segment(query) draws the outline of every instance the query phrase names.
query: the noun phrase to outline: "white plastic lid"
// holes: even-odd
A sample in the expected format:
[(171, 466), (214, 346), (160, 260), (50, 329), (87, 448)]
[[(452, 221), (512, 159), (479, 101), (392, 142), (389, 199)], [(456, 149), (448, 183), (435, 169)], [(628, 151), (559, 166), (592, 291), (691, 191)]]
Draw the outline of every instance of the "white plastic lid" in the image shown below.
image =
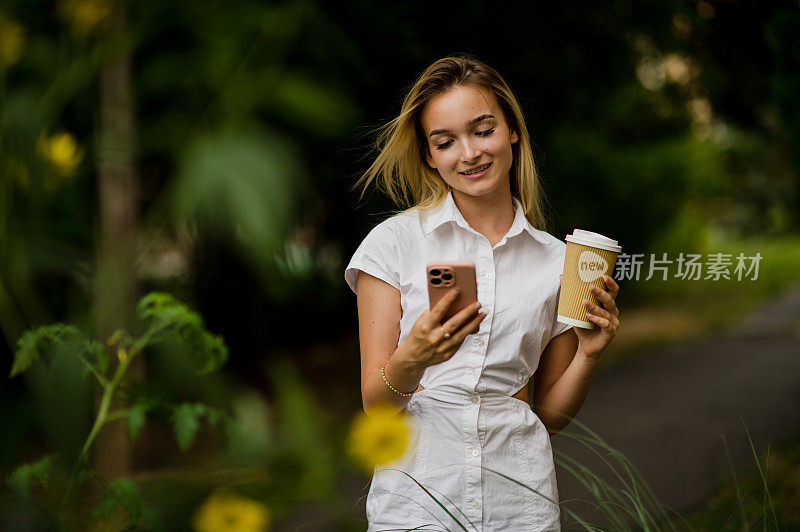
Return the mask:
[(619, 253), (622, 247), (618, 245), (618, 241), (594, 232), (578, 229), (575, 228), (572, 235), (566, 235), (566, 240), (569, 242), (595, 247)]

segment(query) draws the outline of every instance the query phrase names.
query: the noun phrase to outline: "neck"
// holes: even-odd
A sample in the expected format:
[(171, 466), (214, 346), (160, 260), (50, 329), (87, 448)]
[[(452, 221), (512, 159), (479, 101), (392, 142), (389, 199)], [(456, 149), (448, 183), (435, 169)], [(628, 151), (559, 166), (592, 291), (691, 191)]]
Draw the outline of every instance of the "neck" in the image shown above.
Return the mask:
[(507, 233), (513, 223), (515, 215), (513, 202), (509, 186), (490, 194), (478, 197), (466, 195), (452, 188), (452, 194), (456, 206), (466, 221), (473, 229), (486, 237), (493, 247)]

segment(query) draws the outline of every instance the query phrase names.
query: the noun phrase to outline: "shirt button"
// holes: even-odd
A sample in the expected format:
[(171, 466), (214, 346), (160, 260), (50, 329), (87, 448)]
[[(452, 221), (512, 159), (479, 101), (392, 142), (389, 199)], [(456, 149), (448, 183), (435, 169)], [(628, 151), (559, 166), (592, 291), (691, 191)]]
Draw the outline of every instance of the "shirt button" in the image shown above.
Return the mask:
[(477, 369), (473, 369), (472, 372), (473, 377), (476, 377), (476, 379), (479, 375), (479, 371)]
[(492, 272), (486, 272), (484, 275), (485, 278), (489, 280), (491, 280), (493, 276)]
[(474, 344), (479, 347), (483, 347), (485, 344), (484, 340), (481, 338), (478, 338), (474, 339)]
[(480, 454), (480, 449), (476, 448), (474, 448), (472, 452), (472, 455), (475, 456), (479, 456)]
[(480, 508), (480, 503), (478, 500), (474, 499), (473, 499), (472, 503), (472, 507), (476, 509)]
[(476, 395), (472, 395), (470, 399), (473, 404), (477, 404), (479, 401), (479, 397)]

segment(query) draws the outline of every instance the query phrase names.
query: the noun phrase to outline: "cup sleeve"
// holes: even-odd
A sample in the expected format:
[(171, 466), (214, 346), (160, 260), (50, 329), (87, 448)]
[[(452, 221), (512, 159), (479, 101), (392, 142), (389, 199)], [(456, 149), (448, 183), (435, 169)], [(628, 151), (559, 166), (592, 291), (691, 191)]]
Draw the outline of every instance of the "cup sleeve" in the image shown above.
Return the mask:
[(400, 288), (399, 276), (400, 256), (398, 248), (398, 241), (393, 230), (385, 222), (375, 227), (365, 238), (356, 250), (345, 269), (345, 280), (353, 292), (357, 293), (356, 284), (359, 271), (367, 273), (384, 281), (399, 290)]

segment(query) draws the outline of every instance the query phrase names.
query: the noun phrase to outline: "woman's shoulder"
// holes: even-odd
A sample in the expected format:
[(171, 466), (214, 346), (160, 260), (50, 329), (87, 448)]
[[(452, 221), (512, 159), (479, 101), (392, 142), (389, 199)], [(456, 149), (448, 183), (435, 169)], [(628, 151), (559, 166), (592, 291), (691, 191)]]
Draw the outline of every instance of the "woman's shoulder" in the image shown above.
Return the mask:
[(419, 217), (420, 215), (418, 209), (410, 209), (404, 211), (398, 212), (391, 215), (375, 225), (368, 236), (374, 238), (393, 238), (399, 242), (406, 240), (415, 236), (414, 230), (420, 227)]
[(566, 243), (549, 232), (541, 229), (532, 228), (533, 235), (536, 239), (545, 244), (550, 252), (558, 254), (563, 253), (566, 248)]

